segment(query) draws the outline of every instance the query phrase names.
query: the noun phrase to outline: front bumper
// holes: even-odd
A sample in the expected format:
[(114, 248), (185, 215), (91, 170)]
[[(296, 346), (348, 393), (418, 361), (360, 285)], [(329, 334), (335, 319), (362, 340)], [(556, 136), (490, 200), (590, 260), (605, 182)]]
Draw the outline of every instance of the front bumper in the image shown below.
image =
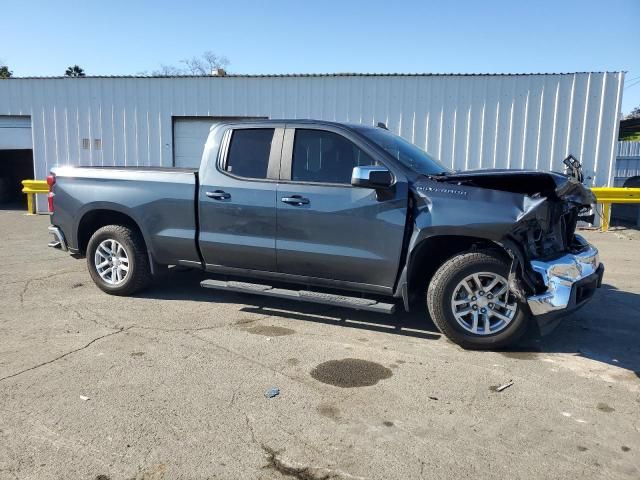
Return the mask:
[(564, 255), (556, 259), (547, 261), (535, 260), (531, 261), (531, 266), (542, 278), (547, 288), (546, 292), (528, 297), (527, 301), (532, 314), (539, 320), (550, 320), (579, 308), (592, 298), (596, 289), (601, 286), (604, 270), (604, 266), (599, 260), (598, 250), (581, 237), (576, 235), (577, 240), (584, 246), (578, 253)]

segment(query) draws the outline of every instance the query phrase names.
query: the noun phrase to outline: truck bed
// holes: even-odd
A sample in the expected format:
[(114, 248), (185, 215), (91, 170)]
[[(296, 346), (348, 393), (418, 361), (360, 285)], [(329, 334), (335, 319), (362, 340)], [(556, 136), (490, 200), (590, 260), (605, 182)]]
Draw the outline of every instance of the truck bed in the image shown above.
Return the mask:
[(118, 211), (134, 220), (145, 237), (145, 242), (158, 263), (175, 263), (176, 259), (200, 263), (196, 245), (196, 192), (198, 184), (197, 169), (154, 167), (71, 167), (64, 166), (51, 169), (56, 177), (53, 221), (67, 232), (72, 232), (68, 240), (71, 248), (80, 250), (85, 239), (81, 238), (82, 222), (87, 220), (86, 213), (101, 209)]

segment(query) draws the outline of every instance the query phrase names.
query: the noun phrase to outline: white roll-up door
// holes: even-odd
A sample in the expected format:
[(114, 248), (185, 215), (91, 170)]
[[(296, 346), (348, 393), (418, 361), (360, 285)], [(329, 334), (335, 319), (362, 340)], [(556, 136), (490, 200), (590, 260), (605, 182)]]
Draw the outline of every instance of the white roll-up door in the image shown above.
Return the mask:
[(203, 151), (211, 127), (216, 124), (224, 121), (256, 119), (258, 117), (218, 117), (184, 118), (174, 117), (173, 131), (174, 137), (174, 166), (186, 168), (198, 168), (200, 164)]
[(211, 118), (201, 119), (175, 119), (174, 124), (174, 166), (179, 167), (197, 168), (200, 164), (203, 151), (211, 126), (212, 126), (220, 121)]
[(8, 116), (0, 115), (0, 150), (17, 150), (32, 149), (31, 119), (27, 116)]

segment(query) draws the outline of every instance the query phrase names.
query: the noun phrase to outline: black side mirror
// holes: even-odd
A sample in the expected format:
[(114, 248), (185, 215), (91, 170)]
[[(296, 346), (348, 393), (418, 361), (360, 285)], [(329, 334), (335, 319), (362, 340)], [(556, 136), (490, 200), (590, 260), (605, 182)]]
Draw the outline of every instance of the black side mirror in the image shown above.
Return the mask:
[(386, 167), (380, 166), (362, 166), (360, 167), (354, 167), (352, 174), (351, 183), (353, 186), (377, 189), (383, 189), (391, 187), (393, 181), (393, 177), (390, 171)]

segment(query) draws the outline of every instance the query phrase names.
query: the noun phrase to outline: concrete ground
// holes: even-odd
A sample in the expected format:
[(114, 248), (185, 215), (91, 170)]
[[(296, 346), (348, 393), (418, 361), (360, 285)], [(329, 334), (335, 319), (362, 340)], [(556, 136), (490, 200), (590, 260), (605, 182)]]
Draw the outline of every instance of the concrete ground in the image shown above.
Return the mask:
[[(449, 343), (420, 315), (385, 316), (199, 289), (199, 272), (172, 272), (165, 282), (132, 299), (107, 296), (92, 284), (83, 261), (46, 247), (48, 217), (28, 217), (17, 211), (0, 211), (0, 479), (224, 479), (285, 478), (313, 479), (514, 478), (640, 478), (640, 237), (626, 230), (584, 234), (600, 248), (606, 267), (605, 284), (589, 306), (567, 319), (552, 335), (507, 352), (469, 352)], [(280, 395), (266, 399), (265, 392), (276, 386)], [(495, 387), (511, 381), (513, 385), (499, 393)]]

